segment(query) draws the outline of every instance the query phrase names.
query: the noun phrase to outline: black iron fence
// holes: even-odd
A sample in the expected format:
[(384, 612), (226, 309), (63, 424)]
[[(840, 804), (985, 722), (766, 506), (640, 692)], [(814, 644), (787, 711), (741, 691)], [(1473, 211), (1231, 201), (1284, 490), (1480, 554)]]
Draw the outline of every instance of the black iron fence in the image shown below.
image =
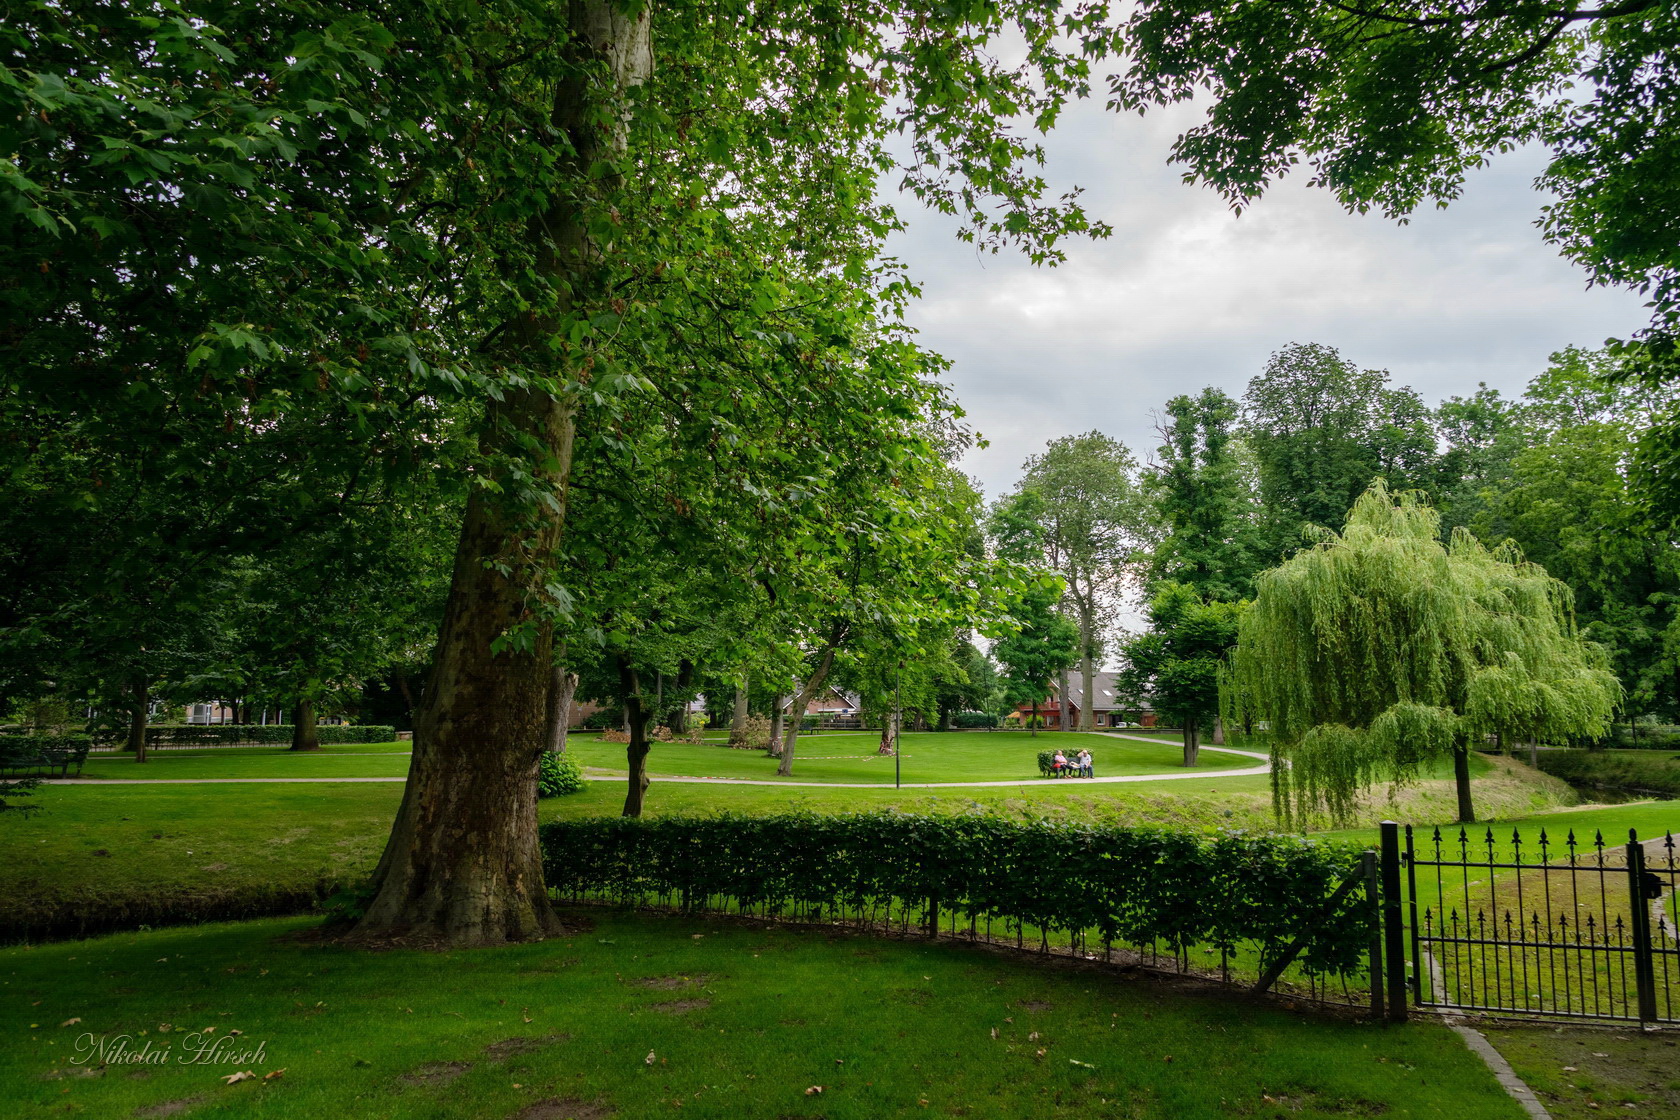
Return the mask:
[(1673, 835), (1642, 842), (1631, 829), (1626, 845), (1607, 843), (1599, 831), (1588, 840), (1567, 829), (1561, 840), (1543, 830), (1533, 840), (1514, 829), (1508, 838), (1492, 829), (1433, 829), (1425, 839), (1406, 827), (1402, 861), (1405, 869), (1413, 1001), (1420, 1007), (1517, 1016), (1636, 1021), (1651, 1024), (1680, 1022), (1680, 942), (1677, 938), (1676, 888), (1680, 875)]

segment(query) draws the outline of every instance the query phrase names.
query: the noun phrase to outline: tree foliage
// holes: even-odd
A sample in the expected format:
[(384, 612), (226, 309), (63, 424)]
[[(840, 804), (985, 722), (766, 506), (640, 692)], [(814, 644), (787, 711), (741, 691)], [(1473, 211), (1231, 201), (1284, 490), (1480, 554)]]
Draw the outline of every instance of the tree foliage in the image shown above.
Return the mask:
[[(1405, 780), (1429, 759), (1455, 754), (1462, 760), (1472, 739), (1490, 735), (1559, 741), (1604, 735), (1622, 692), (1601, 650), (1577, 634), (1568, 588), (1508, 545), (1489, 550), (1461, 529), (1443, 544), (1438, 513), (1413, 494), (1394, 495), (1379, 481), (1357, 500), (1341, 533), (1320, 529), (1318, 543), (1258, 577), (1255, 602), (1241, 621), (1230, 676), (1230, 696), (1237, 718), (1267, 724), (1273, 744), (1276, 808), (1285, 819), (1305, 819), (1321, 811), (1345, 820), (1359, 791), (1378, 779)], [(1467, 815), (1467, 770), (1460, 765), (1461, 814)]]

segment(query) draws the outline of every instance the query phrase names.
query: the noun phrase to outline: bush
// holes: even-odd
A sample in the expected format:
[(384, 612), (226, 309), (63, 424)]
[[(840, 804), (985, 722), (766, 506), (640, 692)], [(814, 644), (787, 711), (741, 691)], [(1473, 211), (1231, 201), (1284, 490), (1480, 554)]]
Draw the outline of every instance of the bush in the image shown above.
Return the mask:
[(952, 726), (959, 729), (974, 729), (979, 728), (994, 729), (999, 726), (999, 718), (995, 714), (982, 712), (961, 712), (954, 715), (951, 722)]
[(623, 722), (623, 714), (621, 709), (617, 707), (599, 709), (586, 717), (579, 724), (579, 729), (590, 730), (604, 730), (610, 728), (620, 728)]
[(764, 749), (768, 743), (771, 729), (771, 720), (765, 717), (749, 715), (739, 733), (732, 731), (728, 744), (731, 748), (742, 749)]
[(55, 770), (68, 773), (71, 767), (79, 774), (90, 747), (90, 739), (86, 734), (69, 733), (65, 734), (12, 734), (0, 735), (0, 770), (36, 773)]
[[(147, 749), (165, 749), (172, 746), (184, 747), (287, 744), (292, 740), (293, 724), (252, 725), (230, 724), (206, 725), (149, 725), (146, 730)], [(392, 742), (396, 737), (396, 729), (389, 725), (319, 725), (316, 729), (319, 743), (333, 745)], [(119, 733), (104, 739), (106, 745), (124, 743), (125, 737)]]
[(1362, 975), (1369, 943), (1369, 908), (1359, 885), (1336, 913), (1322, 915), (1324, 903), (1360, 862), (1355, 846), (1276, 834), (1229, 831), (1211, 835), (1151, 828), (1098, 827), (976, 816), (935, 817), (888, 813), (836, 815), (795, 814), (755, 817), (727, 814), (706, 818), (593, 818), (552, 822), (540, 828), (547, 883), (563, 895), (604, 897), (631, 903), (679, 896), (690, 909), (721, 899), (725, 906), (789, 906), (841, 915), (913, 908), (1023, 924), (1047, 932), (1092, 934), (1105, 942), (1183, 952), (1196, 945), (1215, 950), (1254, 946), (1266, 964), (1299, 934), (1306, 937), (1301, 964), (1310, 974)]
[(538, 790), (539, 798), (548, 798), (578, 793), (585, 787), (581, 768), (572, 756), (545, 751), (541, 757)]

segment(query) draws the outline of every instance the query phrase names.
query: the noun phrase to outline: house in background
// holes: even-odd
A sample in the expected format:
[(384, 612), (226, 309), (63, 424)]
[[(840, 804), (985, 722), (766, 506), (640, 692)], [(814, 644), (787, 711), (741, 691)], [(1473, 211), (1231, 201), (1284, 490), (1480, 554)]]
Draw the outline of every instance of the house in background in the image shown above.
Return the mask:
[[(1099, 671), (1093, 675), (1094, 699), (1090, 706), (1095, 727), (1110, 728), (1130, 726), (1153, 727), (1157, 725), (1156, 715), (1148, 703), (1136, 704), (1123, 703), (1116, 695), (1114, 672)], [(1082, 675), (1075, 671), (1068, 675), (1069, 694), (1066, 700), (1066, 723), (1062, 719), (1064, 708), (1058, 682), (1052, 682), (1051, 695), (1038, 705), (1038, 714), (1044, 725), (1069, 730), (1076, 728), (1086, 707)], [(1010, 717), (1011, 721), (1024, 724), (1032, 717), (1032, 705), (1020, 705)]]

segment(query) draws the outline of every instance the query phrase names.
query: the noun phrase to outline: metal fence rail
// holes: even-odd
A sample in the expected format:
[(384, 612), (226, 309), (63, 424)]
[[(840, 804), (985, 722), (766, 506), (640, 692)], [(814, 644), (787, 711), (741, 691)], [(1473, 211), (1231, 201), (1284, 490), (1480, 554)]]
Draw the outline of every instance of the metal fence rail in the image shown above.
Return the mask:
[(1408, 825), (1404, 850), (1413, 1001), (1419, 1007), (1523, 1016), (1680, 1023), (1680, 943), (1677, 939), (1676, 888), (1680, 875), (1673, 836), (1642, 843), (1631, 829), (1627, 845), (1607, 845), (1600, 831), (1584, 842), (1571, 829), (1560, 844), (1542, 831), (1534, 844), (1513, 829), (1507, 842), (1490, 828), (1475, 838), (1463, 827), (1453, 836), (1436, 827), (1421, 845)]

